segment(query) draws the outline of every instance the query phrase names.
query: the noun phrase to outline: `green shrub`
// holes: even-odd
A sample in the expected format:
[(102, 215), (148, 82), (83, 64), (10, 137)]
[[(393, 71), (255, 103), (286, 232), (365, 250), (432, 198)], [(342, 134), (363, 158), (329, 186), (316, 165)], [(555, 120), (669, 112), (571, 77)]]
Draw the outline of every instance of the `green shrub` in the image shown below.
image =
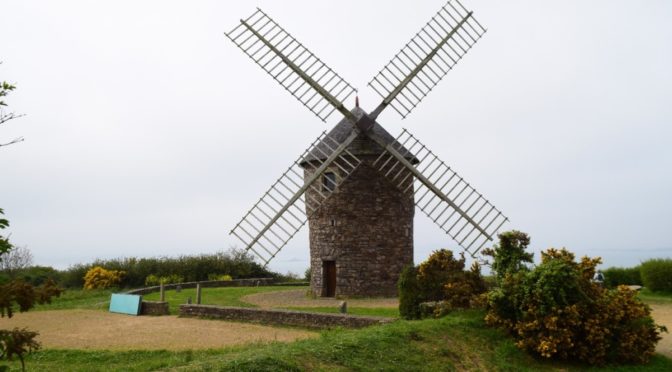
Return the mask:
[(532, 270), (515, 274), (509, 273), (503, 278), (501, 287), (489, 294), (488, 311), (486, 318), (487, 323), (505, 328), (517, 339), (517, 346), (541, 357), (583, 361), (592, 364), (619, 363), (644, 363), (653, 355), (662, 327), (655, 325), (650, 315), (650, 309), (636, 297), (636, 293), (623, 286), (615, 290), (606, 290), (592, 281), (599, 258), (593, 259), (584, 256), (580, 262), (575, 262), (573, 254), (566, 250), (550, 249), (542, 253), (542, 263)]
[(418, 273), (417, 267), (410, 265), (403, 270), (398, 281), (399, 301), (399, 308), (400, 316), (405, 319), (420, 319), (420, 304), (423, 300), (421, 295), (417, 277)]
[(640, 272), (640, 266), (637, 266), (629, 268), (611, 267), (603, 270), (604, 280), (604, 284), (609, 288), (615, 288), (621, 285), (643, 285), (642, 282)]
[(672, 259), (653, 259), (645, 261), (640, 265), (641, 277), (644, 286), (650, 290), (656, 292), (672, 292)]

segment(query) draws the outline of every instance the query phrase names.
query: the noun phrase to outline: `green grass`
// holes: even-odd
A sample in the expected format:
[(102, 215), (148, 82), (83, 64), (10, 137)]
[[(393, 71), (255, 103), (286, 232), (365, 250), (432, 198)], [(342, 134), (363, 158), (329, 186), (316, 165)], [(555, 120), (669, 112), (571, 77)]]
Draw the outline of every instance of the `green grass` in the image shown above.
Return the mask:
[(107, 310), (109, 307), (110, 295), (116, 291), (110, 290), (70, 290), (68, 289), (58, 297), (53, 299), (51, 304), (38, 305), (31, 311), (52, 310), (77, 309), (90, 309)]
[[(237, 287), (205, 288), (202, 289), (202, 304), (226, 306), (251, 307), (257, 306), (243, 301), (240, 299), (247, 295), (274, 291), (291, 290), (296, 290), (297, 286), (262, 286), (258, 287)], [(177, 314), (179, 309), (179, 305), (187, 303), (189, 296), (194, 304), (196, 299), (196, 289), (182, 289), (179, 293), (174, 290), (165, 291), (165, 299), (169, 302), (169, 306), (171, 314)], [(160, 297), (160, 293), (153, 293), (143, 296), (143, 299), (150, 301), (158, 301)]]
[[(76, 309), (108, 310), (109, 306), (110, 297), (112, 293), (121, 293), (126, 290), (114, 290), (110, 289), (102, 290), (98, 290), (68, 289), (59, 297), (53, 299), (51, 304), (37, 305), (33, 311)], [(260, 287), (238, 287), (202, 288), (202, 303), (206, 304), (226, 306), (255, 307), (257, 306), (243, 301), (240, 299), (247, 295), (251, 294), (283, 290), (296, 290), (297, 286), (264, 286)], [(196, 289), (184, 289), (179, 293), (173, 290), (166, 291), (166, 297), (172, 314), (177, 314), (180, 304), (185, 304), (189, 296), (195, 304), (196, 294)], [(143, 295), (143, 299), (151, 301), (159, 301), (159, 292)]]
[[(483, 321), (483, 311), (465, 311), (454, 313), (442, 319), (430, 319), (419, 321), (398, 321), (390, 324), (357, 330), (338, 329), (322, 332), (320, 338), (287, 343), (256, 344), (223, 349), (187, 352), (147, 351), (114, 352), (108, 351), (48, 350), (35, 353), (27, 357), (28, 370), (100, 371), (141, 371), (163, 369), (194, 371), (290, 371), (294, 370), (351, 371), (385, 370), (390, 371), (428, 371), (477, 370), (500, 371), (538, 371), (542, 370), (561, 371), (661, 371), (672, 370), (672, 360), (657, 355), (647, 366), (636, 366), (593, 368), (577, 365), (570, 365), (537, 360), (517, 349), (511, 339), (498, 330), (487, 327)], [(18, 370), (18, 362), (12, 362), (12, 370)]]
[[(390, 317), (399, 318), (399, 312), (398, 308), (378, 308), (356, 307), (348, 307), (347, 313), (353, 315), (375, 316)], [(338, 307), (287, 307), (286, 309), (290, 310), (294, 310), (308, 312), (335, 313), (339, 313)]]
[(638, 297), (643, 301), (649, 304), (672, 304), (672, 293), (660, 292), (653, 292), (645, 288), (644, 288), (639, 291)]

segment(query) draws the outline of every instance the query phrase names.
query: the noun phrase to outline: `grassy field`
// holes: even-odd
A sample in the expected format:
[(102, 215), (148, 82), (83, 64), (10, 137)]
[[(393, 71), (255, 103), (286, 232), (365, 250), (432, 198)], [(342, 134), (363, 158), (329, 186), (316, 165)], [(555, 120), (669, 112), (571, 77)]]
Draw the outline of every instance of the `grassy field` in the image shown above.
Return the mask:
[[(383, 370), (395, 371), (422, 370), (430, 371), (449, 370), (536, 371), (542, 370), (561, 371), (672, 371), (672, 360), (657, 354), (648, 365), (594, 368), (578, 365), (537, 360), (517, 349), (511, 339), (500, 331), (485, 326), (482, 311), (454, 312), (445, 318), (416, 321), (398, 321), (390, 324), (357, 330), (336, 329), (322, 332), (319, 338), (288, 343), (275, 342), (264, 344), (250, 344), (211, 350), (173, 351), (117, 351), (43, 350), (30, 355), (27, 360), (28, 370), (99, 371), (145, 371), (150, 370), (219, 371), (267, 371), (334, 370), (338, 371)], [(41, 306), (39, 310), (60, 309), (105, 309), (111, 291), (69, 291), (51, 305)], [(246, 295), (271, 291), (296, 289), (296, 287), (234, 287), (215, 289), (204, 289), (203, 296), (204, 302), (236, 306), (255, 306), (240, 300)], [(348, 313), (364, 315), (398, 316), (398, 309), (351, 307)], [(672, 305), (672, 295), (642, 291), (639, 295), (646, 303)], [(186, 289), (179, 293), (168, 291), (167, 297), (173, 310), (188, 297), (195, 298), (195, 291)], [(337, 312), (335, 307), (296, 307), (291, 309), (305, 311)], [(11, 371), (19, 371), (18, 361), (11, 364)], [(151, 294), (146, 299), (158, 299), (158, 294)]]
[[(245, 302), (241, 300), (242, 297), (253, 294), (277, 291), (296, 290), (297, 286), (262, 286), (258, 287), (234, 287), (212, 288), (202, 288), (202, 303), (210, 305), (247, 307), (256, 307), (256, 305)], [(171, 314), (177, 314), (180, 304), (185, 304), (190, 297), (195, 304), (196, 296), (196, 289), (182, 289), (179, 293), (173, 290), (165, 292), (166, 299), (169, 303)], [(143, 299), (150, 301), (159, 301), (159, 293), (152, 293), (144, 296)]]
[[(358, 330), (344, 330), (340, 329), (323, 332), (319, 339), (284, 343), (257, 344), (214, 350), (176, 352), (162, 351), (138, 351), (120, 352), (98, 351), (56, 350), (41, 351), (28, 357), (27, 363), (30, 370), (99, 371), (136, 371), (159, 370), (211, 371), (297, 371), (302, 370), (347, 371), (366, 370), (413, 371), (462, 370), (522, 371), (550, 370), (555, 371), (672, 371), (672, 360), (657, 355), (650, 364), (643, 366), (588, 368), (582, 366), (553, 363), (536, 360), (517, 349), (510, 338), (499, 331), (485, 326), (482, 312), (478, 311), (455, 312), (446, 318), (417, 321), (398, 321), (391, 324)], [(11, 370), (18, 370), (18, 364), (14, 363)]]
[(58, 297), (53, 299), (51, 304), (37, 305), (32, 311), (58, 310), (75, 309), (107, 310), (109, 307), (110, 295), (115, 292), (111, 290), (67, 290)]
[[(120, 293), (124, 290), (95, 290), (67, 289), (60, 297), (54, 298), (51, 304), (37, 305), (33, 311), (59, 310), (76, 309), (105, 310), (109, 309), (109, 301), (112, 293)], [(247, 295), (275, 291), (296, 290), (297, 286), (264, 286), (260, 287), (237, 287), (215, 288), (204, 288), (202, 292), (202, 301), (207, 304), (227, 306), (256, 307), (256, 305), (241, 301), (241, 298)], [(172, 313), (176, 314), (180, 304), (185, 304), (190, 296), (195, 303), (196, 293), (195, 289), (184, 289), (179, 293), (173, 290), (166, 292), (166, 299), (169, 303), (170, 307)], [(159, 293), (151, 293), (153, 294), (144, 295), (143, 299), (151, 301), (159, 301)]]
[(648, 304), (672, 304), (672, 293), (668, 293), (652, 292), (644, 287), (639, 293), (638, 297)]

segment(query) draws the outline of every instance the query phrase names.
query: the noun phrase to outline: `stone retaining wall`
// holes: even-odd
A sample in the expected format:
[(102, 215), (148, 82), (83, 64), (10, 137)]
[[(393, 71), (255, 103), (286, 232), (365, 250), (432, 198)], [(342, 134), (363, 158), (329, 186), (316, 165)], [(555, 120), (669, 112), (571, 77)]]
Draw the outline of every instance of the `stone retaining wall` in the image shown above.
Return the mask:
[(225, 320), (251, 322), (266, 324), (298, 326), (312, 328), (325, 328), (338, 327), (357, 328), (394, 322), (394, 318), (360, 316), (343, 314), (312, 313), (284, 310), (277, 310), (250, 308), (230, 307), (206, 305), (185, 304), (180, 306), (179, 315), (182, 317), (194, 317), (213, 318)]
[[(269, 285), (274, 283), (276, 279), (270, 278), (252, 278), (250, 279), (239, 279), (228, 281), (221, 281), (217, 280), (213, 281), (188, 282), (184, 283), (168, 284), (163, 285), (165, 290), (169, 290), (174, 289), (179, 286), (183, 289), (188, 288), (196, 288), (197, 284), (200, 284), (202, 288), (215, 287), (227, 287), (246, 286)], [(126, 292), (128, 294), (143, 295), (160, 291), (160, 286), (153, 286), (149, 287), (131, 290)]]
[(141, 315), (169, 315), (169, 306), (168, 302), (154, 301), (142, 301), (141, 306)]

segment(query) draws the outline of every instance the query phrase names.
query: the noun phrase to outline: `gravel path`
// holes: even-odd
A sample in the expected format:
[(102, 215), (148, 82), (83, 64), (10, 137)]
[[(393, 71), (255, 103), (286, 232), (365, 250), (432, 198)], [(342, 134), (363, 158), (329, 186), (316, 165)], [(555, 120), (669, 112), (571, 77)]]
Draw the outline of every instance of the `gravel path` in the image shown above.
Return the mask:
[(307, 289), (292, 290), (279, 292), (271, 292), (248, 295), (241, 298), (242, 301), (264, 308), (304, 307), (337, 307), (343, 301), (347, 301), (348, 307), (386, 308), (393, 308), (398, 307), (399, 303), (397, 298), (350, 299), (341, 299), (320, 297), (314, 298), (307, 296)]
[[(672, 304), (653, 304), (649, 306), (652, 308), (652, 315), (656, 323), (667, 327), (669, 332), (672, 332)], [(658, 343), (656, 351), (667, 356), (668, 357), (672, 358), (672, 333), (662, 333), (662, 340)]]
[(154, 350), (158, 349), (177, 350), (215, 348), (253, 342), (278, 341), (291, 341), (313, 337), (317, 337), (317, 333), (297, 329), (270, 327), (251, 324), (188, 318), (178, 318), (174, 316), (133, 316), (94, 310), (77, 310), (38, 311), (16, 314), (12, 319), (0, 318), (0, 329), (19, 327), (27, 327), (40, 333), (38, 337), (44, 349), (137, 350)]

